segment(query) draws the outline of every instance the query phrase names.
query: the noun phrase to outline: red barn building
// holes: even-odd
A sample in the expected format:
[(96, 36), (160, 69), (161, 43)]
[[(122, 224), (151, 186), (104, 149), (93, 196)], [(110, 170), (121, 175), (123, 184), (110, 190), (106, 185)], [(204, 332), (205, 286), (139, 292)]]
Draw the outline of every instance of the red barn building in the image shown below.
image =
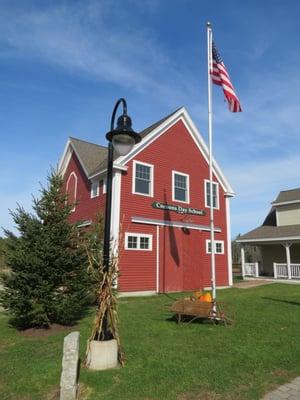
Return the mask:
[[(209, 181), (208, 148), (185, 108), (180, 109), (141, 132), (142, 141), (134, 147), (128, 155), (114, 158), (112, 214), (112, 236), (115, 240), (122, 236), (119, 253), (120, 255), (118, 288), (121, 293), (150, 293), (184, 291), (210, 286), (210, 262)], [(72, 221), (81, 221), (82, 227), (91, 224), (98, 212), (103, 211), (105, 207), (107, 148), (70, 137), (58, 167), (64, 176), (66, 190), (76, 203), (72, 215)], [(213, 161), (213, 200), (215, 221), (216, 281), (218, 288), (232, 285), (230, 222), (229, 199), (235, 194), (217, 163)]]

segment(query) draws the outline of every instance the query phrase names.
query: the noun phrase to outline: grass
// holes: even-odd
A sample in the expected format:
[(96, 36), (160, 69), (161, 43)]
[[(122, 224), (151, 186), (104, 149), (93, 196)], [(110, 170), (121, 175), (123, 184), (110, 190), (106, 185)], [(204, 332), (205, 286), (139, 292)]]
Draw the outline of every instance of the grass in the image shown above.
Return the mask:
[[(120, 299), (119, 309), (121, 338), (127, 360), (124, 368), (100, 372), (94, 372), (83, 369), (80, 370), (81, 398), (90, 399), (152, 400), (156, 399), (171, 400), (195, 400), (200, 398), (204, 400), (248, 400), (260, 399), (264, 393), (277, 385), (288, 381), (300, 374), (300, 285), (275, 284), (249, 289), (226, 289), (218, 292), (219, 299), (236, 307), (237, 319), (235, 326), (229, 328), (203, 323), (194, 323), (187, 326), (179, 326), (169, 319), (170, 315), (165, 309), (178, 295)], [(1, 400), (11, 399), (18, 400), (52, 399), (58, 388), (60, 378), (63, 337), (67, 334), (61, 333), (45, 338), (26, 338), (8, 326), (8, 318), (0, 313), (0, 386)], [(81, 356), (84, 356), (86, 341), (90, 333), (93, 310), (73, 330), (79, 330), (81, 334)]]

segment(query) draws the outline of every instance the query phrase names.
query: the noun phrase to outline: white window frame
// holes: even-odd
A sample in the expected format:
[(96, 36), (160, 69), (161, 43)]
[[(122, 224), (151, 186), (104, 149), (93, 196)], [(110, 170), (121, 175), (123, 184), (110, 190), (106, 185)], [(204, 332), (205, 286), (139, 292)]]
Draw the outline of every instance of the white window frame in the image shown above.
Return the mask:
[(72, 176), (76, 177), (75, 178), (75, 189), (74, 202), (74, 206), (71, 210), (71, 212), (75, 212), (76, 207), (77, 195), (77, 181), (78, 179), (76, 174), (73, 170), (69, 175), (68, 179), (66, 183), (66, 192), (69, 194), (68, 192), (69, 182)]
[[(153, 197), (153, 183), (154, 169), (154, 165), (146, 163), (140, 161), (134, 160), (133, 163), (132, 185), (132, 193), (135, 194), (148, 197)], [(150, 167), (150, 193), (148, 194), (137, 192), (135, 187), (136, 179), (136, 166), (137, 164), (142, 165), (149, 167)]]
[[(215, 254), (224, 254), (224, 241), (220, 240), (215, 240), (214, 242), (215, 248)], [(209, 251), (209, 246), (211, 242), (210, 238), (209, 240), (208, 238), (206, 241), (206, 252), (207, 254), (211, 254), (211, 251)], [(217, 244), (221, 244), (222, 248), (222, 251), (221, 252), (217, 252), (216, 249), (217, 251)]]
[[(95, 198), (99, 196), (100, 192), (99, 183), (101, 182), (97, 181), (91, 181), (91, 198)], [(96, 185), (96, 194), (93, 194), (93, 190)]]
[[(190, 188), (189, 179), (189, 175), (178, 171), (172, 170), (172, 201), (177, 202), (188, 204), (190, 203)], [(175, 197), (175, 175), (180, 175), (186, 177), (186, 182), (187, 186), (186, 191), (186, 197), (187, 199), (185, 201), (181, 200), (177, 200)]]
[[(148, 251), (152, 251), (152, 234), (148, 234), (127, 232), (125, 234), (125, 250)], [(128, 245), (128, 237), (130, 236), (137, 237), (137, 248), (129, 248)], [(149, 240), (149, 247), (148, 249), (142, 248), (140, 246), (140, 242), (142, 237), (144, 238), (148, 238)]]
[[(204, 187), (205, 203), (205, 207), (210, 208), (210, 206), (207, 201), (208, 199), (208, 194), (210, 193), (207, 193), (207, 184), (211, 183), (210, 182), (209, 180), (204, 180)], [(219, 183), (215, 181), (213, 181), (212, 184), (216, 186), (216, 207), (212, 207), (215, 209), (219, 209)]]
[(107, 180), (108, 179), (104, 178), (102, 180), (102, 188), (103, 194), (106, 194), (107, 190)]

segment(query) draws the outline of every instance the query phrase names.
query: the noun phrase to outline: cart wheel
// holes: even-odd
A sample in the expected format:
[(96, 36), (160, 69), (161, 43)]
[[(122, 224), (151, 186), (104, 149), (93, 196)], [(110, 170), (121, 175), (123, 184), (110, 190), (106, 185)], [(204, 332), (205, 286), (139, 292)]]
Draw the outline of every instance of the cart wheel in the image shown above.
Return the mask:
[(224, 324), (226, 326), (230, 326), (234, 325), (236, 318), (236, 313), (234, 307), (231, 305), (226, 304), (228, 303), (219, 303), (218, 301), (217, 306), (217, 312), (220, 319)]

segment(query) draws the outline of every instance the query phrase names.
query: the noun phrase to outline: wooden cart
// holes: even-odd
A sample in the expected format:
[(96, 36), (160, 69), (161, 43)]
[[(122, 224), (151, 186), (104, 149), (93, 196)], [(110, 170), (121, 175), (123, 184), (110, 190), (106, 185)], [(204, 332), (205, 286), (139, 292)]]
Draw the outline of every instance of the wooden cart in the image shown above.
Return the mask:
[(188, 324), (197, 319), (210, 320), (216, 323), (222, 323), (225, 325), (232, 325), (235, 320), (235, 316), (231, 309), (230, 312), (228, 308), (224, 303), (216, 302), (214, 307), (214, 302), (208, 302), (200, 301), (193, 297), (189, 298), (185, 298), (177, 300), (171, 307), (171, 312), (173, 312), (177, 319), (177, 323), (180, 323), (183, 317), (189, 317)]

